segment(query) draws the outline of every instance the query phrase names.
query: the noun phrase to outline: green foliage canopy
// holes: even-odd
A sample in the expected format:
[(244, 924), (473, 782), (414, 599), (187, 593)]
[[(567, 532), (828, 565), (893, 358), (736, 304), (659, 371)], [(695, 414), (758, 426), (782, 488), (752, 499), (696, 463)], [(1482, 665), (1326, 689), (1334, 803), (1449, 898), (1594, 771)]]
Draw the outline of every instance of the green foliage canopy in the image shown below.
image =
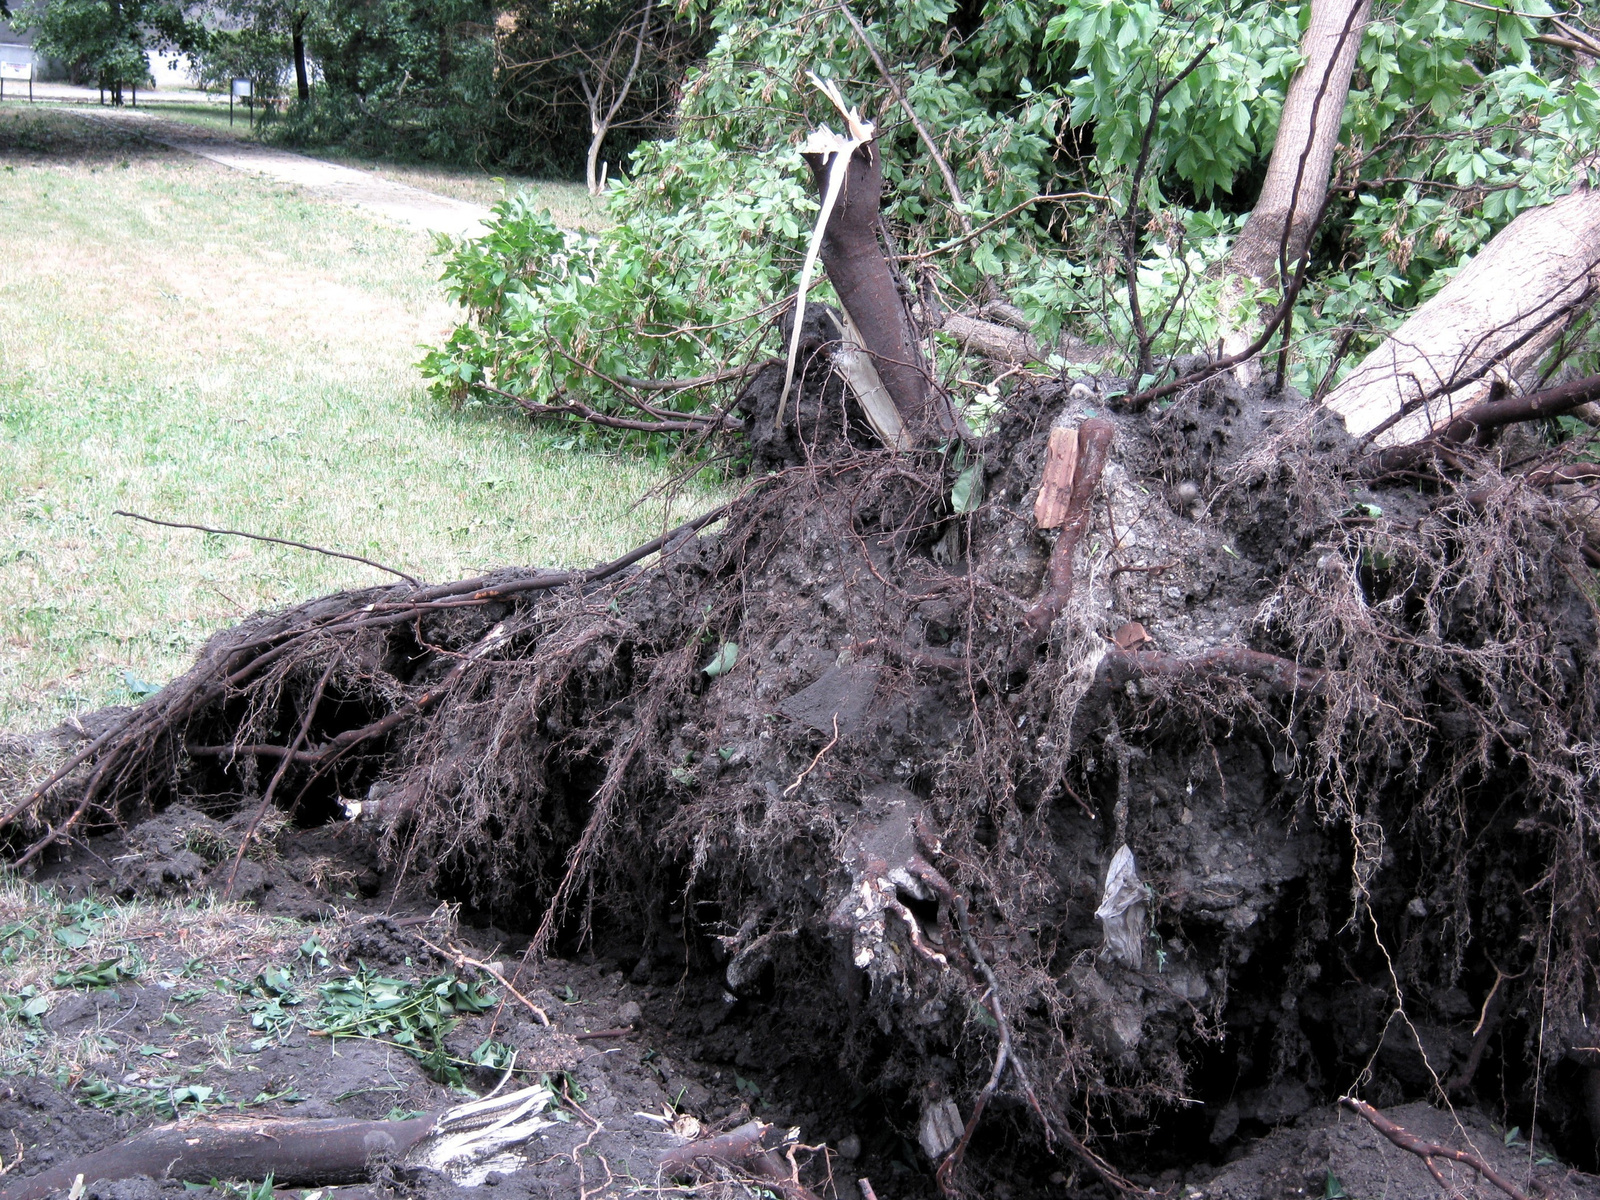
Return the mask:
[[(445, 275), (469, 318), (424, 364), (440, 393), (462, 399), (481, 381), (541, 400), (565, 391), (603, 408), (618, 401), (605, 377), (703, 374), (776, 346), (770, 317), (792, 288), (816, 206), (796, 144), (809, 128), (838, 117), (805, 81), (807, 69), (838, 80), (879, 126), (887, 176), (886, 218), (911, 271), (927, 271), (949, 305), (976, 298), (989, 278), (1018, 303), (1045, 339), (1064, 329), (1105, 347), (1114, 363), (1130, 340), (1120, 232), (1131, 205), (1141, 229), (1137, 273), (1160, 353), (1207, 345), (1217, 330), (1218, 272), (1262, 178), (1310, 9), (1256, 0), (998, 0), (960, 7), (948, 0), (864, 6), (859, 14), (956, 176), (966, 204), (959, 209), (851, 26), (838, 8), (786, 0), (702, 0), (692, 13), (715, 37), (706, 61), (686, 80), (676, 139), (640, 147), (631, 179), (611, 190), (613, 228), (597, 237), (564, 233), (521, 201), (508, 201), (489, 240), (455, 249)], [(1596, 71), (1537, 41), (1539, 7), (1491, 12), (1451, 0), (1400, 0), (1379, 6), (1363, 41), (1341, 139), (1334, 208), (1316, 248), (1315, 274), (1295, 314), (1294, 382), (1314, 386), (1346, 336), (1357, 354), (1434, 291), (1513, 215), (1570, 187), (1600, 140)], [(1152, 96), (1209, 42), (1213, 50), (1152, 115)], [(1151, 167), (1138, 197), (1129, 196), (1139, 145), (1153, 116)], [(947, 347), (940, 369), (953, 378), (978, 370)], [(1034, 199), (1069, 191), (1102, 198), (1053, 202)]]
[(149, 80), (147, 51), (179, 51), (191, 48), (198, 27), (191, 21), (191, 6), (183, 0), (38, 0), (13, 20), (18, 27), (35, 31), (37, 50), (66, 64), (74, 77), (109, 91), (120, 104), (123, 88), (139, 88)]

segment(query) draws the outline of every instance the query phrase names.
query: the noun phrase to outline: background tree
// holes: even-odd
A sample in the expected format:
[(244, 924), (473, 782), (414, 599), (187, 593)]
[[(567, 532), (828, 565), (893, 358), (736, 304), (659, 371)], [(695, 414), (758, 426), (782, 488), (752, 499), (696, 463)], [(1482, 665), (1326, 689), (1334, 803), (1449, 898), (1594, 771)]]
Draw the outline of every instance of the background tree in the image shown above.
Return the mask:
[[(1025, 325), (1038, 360), (1059, 351), (1096, 356), (1139, 377), (1142, 360), (1208, 347), (1277, 295), (1276, 262), (1293, 177), (1301, 176), (1296, 224), (1321, 194), (1332, 198), (1293, 310), (1286, 379), (1308, 393), (1333, 381), (1522, 210), (1571, 188), (1577, 164), (1598, 145), (1600, 102), (1583, 60), (1529, 11), (1407, 0), (1369, 12), (1337, 0), (1318, 6), (1190, 0), (1025, 0), (960, 14), (941, 5), (863, 6), (856, 26), (836, 7), (723, 0), (691, 11), (714, 40), (702, 65), (688, 72), (674, 139), (640, 145), (631, 183), (611, 198), (617, 223), (596, 242), (567, 243), (528, 209), (509, 207), (496, 239), (460, 256), (455, 277), (475, 316), (428, 361), (445, 393), (488, 379), (542, 401), (561, 391), (602, 407), (621, 402), (605, 380), (549, 348), (595, 347), (593, 363), (614, 378), (709, 374), (777, 342), (764, 306), (793, 285), (814, 211), (794, 132), (835, 117), (803, 79), (810, 68), (842, 81), (877, 123), (886, 172), (884, 218), (929, 324), (950, 328), (949, 312)], [(1308, 119), (1318, 89), (1317, 134), (1303, 170), (1293, 148), (1273, 152), (1286, 103), (1292, 125)], [(939, 375), (981, 379), (989, 368), (952, 338), (939, 349)], [(1269, 277), (1236, 289), (1252, 244), (1275, 265)], [(625, 325), (652, 331), (623, 345), (598, 333)], [(1586, 341), (1566, 338), (1563, 353), (1587, 355)]]
[(307, 103), (310, 94), (304, 34), (312, 12), (305, 0), (238, 0), (222, 9), (225, 25), (206, 29), (189, 55), (202, 86), (225, 88), (233, 78), (250, 78), (254, 94), (260, 98), (274, 98), (281, 93), (284, 72), (292, 65), (295, 76), (297, 100)]
[(73, 78), (93, 84), (110, 94), (113, 104), (122, 104), (124, 88), (135, 88), (149, 80), (148, 51), (186, 51), (193, 46), (200, 29), (191, 21), (191, 9), (180, 0), (40, 0), (14, 21), (19, 28), (35, 30), (37, 50), (66, 64)]
[(685, 71), (704, 43), (674, 10), (651, 2), (569, 3), (524, 3), (505, 10), (497, 23), (496, 52), (512, 118), (554, 147), (574, 139), (580, 127), (588, 133), (583, 158), (586, 181), (592, 194), (601, 192), (600, 152), (609, 137), (616, 155), (625, 156), (641, 139), (671, 128)]

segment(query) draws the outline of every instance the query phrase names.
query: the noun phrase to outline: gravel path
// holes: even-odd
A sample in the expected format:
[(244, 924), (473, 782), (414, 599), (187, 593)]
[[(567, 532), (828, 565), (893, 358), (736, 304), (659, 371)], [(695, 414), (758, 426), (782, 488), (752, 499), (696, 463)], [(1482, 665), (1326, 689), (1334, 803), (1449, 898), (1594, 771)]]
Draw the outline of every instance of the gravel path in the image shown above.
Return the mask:
[(109, 111), (89, 109), (83, 115), (117, 123), (154, 142), (239, 170), (303, 187), (319, 195), (394, 222), (460, 237), (473, 237), (481, 234), (490, 215), (489, 208), (398, 183), (344, 166), (211, 133), (191, 125), (149, 116), (131, 109)]

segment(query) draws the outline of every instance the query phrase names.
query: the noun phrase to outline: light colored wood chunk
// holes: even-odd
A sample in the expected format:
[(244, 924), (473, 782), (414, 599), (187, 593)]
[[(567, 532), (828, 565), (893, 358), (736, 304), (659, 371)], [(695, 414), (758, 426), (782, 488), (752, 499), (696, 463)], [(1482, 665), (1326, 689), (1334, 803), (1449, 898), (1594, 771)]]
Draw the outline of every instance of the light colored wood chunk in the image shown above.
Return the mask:
[(1050, 432), (1046, 462), (1034, 511), (1037, 525), (1042, 529), (1058, 528), (1064, 523), (1075, 474), (1078, 455), (1078, 436), (1076, 427), (1055, 427)]

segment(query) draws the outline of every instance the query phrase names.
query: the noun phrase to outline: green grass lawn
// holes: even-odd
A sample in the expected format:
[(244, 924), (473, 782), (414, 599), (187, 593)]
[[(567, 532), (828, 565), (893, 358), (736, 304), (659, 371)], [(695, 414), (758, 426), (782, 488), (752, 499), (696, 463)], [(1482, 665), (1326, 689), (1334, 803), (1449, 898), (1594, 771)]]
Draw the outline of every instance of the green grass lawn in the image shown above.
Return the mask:
[[(663, 528), (660, 502), (634, 507), (635, 499), (667, 479), (667, 468), (634, 456), (569, 454), (513, 416), (479, 410), (452, 412), (429, 400), (414, 367), (419, 344), (442, 337), (457, 313), (443, 298), (430, 237), (137, 139), (64, 112), (0, 113), (0, 591), (0, 730), (35, 728), (82, 709), (130, 698), (129, 680), (161, 682), (184, 668), (205, 636), (251, 612), (389, 578), (362, 565), (239, 539), (150, 527), (111, 515), (117, 509), (286, 537), (355, 552), (438, 582), (506, 564), (588, 564), (614, 555)], [(692, 491), (673, 509), (672, 520), (715, 501), (710, 491)]]

